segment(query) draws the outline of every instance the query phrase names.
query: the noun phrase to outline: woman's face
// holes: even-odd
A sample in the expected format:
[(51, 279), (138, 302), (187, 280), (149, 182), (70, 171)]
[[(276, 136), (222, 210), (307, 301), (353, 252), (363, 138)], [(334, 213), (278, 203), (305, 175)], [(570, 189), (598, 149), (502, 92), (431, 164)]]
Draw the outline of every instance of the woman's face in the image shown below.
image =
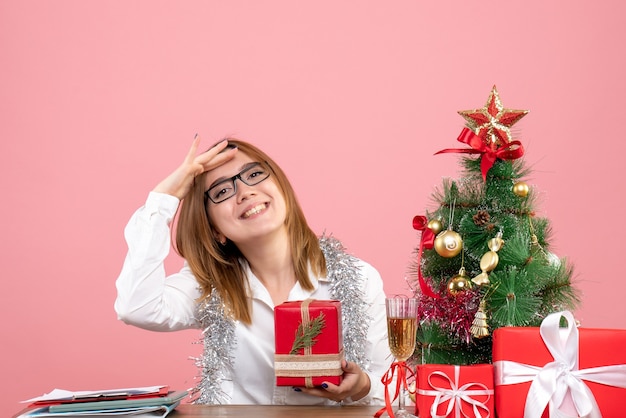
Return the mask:
[(223, 236), (240, 245), (251, 242), (260, 238), (266, 238), (272, 234), (280, 231), (284, 232), (286, 215), (286, 206), (284, 197), (274, 180), (270, 168), (261, 166), (251, 167), (256, 162), (240, 151), (233, 159), (207, 173), (205, 180), (205, 191), (218, 184), (221, 185), (211, 190), (211, 197), (217, 200), (232, 188), (232, 182), (223, 182), (239, 174), (249, 183), (253, 183), (263, 171), (270, 171), (270, 176), (255, 185), (249, 186), (239, 178), (234, 179), (234, 186), (236, 190), (233, 196), (216, 204), (207, 198), (206, 206), (208, 214), (214, 225), (219, 235), (216, 239), (221, 240)]

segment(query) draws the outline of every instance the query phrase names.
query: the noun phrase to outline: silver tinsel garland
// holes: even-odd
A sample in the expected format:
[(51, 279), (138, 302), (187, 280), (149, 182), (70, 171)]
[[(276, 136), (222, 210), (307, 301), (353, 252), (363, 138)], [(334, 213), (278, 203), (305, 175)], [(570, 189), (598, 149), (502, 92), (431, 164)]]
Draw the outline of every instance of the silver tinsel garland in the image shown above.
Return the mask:
[[(342, 302), (342, 323), (345, 358), (359, 365), (361, 369), (369, 371), (370, 359), (366, 358), (363, 349), (366, 345), (369, 326), (371, 319), (367, 313), (368, 307), (362, 290), (365, 278), (360, 274), (356, 258), (346, 253), (345, 249), (339, 240), (323, 235), (319, 240), (326, 262), (331, 298)], [(219, 404), (228, 403), (228, 396), (221, 390), (222, 381), (231, 377), (233, 369), (233, 353), (236, 342), (235, 333), (235, 321), (226, 314), (224, 305), (217, 292), (213, 291), (210, 297), (199, 304), (196, 316), (202, 327), (202, 342), (204, 346), (202, 357), (192, 357), (200, 371), (199, 382), (191, 391), (193, 402), (199, 404)]]
[(344, 348), (346, 359), (359, 365), (361, 369), (369, 371), (370, 359), (366, 358), (364, 350), (367, 340), (367, 336), (371, 319), (367, 313), (369, 307), (364, 298), (363, 288), (365, 279), (360, 273), (356, 258), (346, 252), (340, 241), (333, 237), (321, 236), (320, 241), (320, 246), (325, 256), (331, 295), (332, 299), (341, 301), (342, 307), (342, 324)]
[(233, 368), (233, 350), (236, 343), (235, 334), (235, 320), (225, 314), (225, 307), (217, 291), (213, 291), (211, 296), (198, 305), (196, 317), (202, 326), (202, 341), (204, 348), (202, 358), (193, 358), (200, 372), (199, 383), (190, 392), (193, 402), (199, 404), (221, 404), (228, 403), (228, 397), (221, 389), (222, 380), (230, 378)]

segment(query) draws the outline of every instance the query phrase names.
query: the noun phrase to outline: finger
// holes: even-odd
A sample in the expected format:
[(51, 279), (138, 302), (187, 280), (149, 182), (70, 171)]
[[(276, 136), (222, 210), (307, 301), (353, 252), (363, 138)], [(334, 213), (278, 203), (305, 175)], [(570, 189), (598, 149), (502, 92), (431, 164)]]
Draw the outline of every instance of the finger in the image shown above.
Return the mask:
[(194, 162), (201, 162), (207, 158), (210, 159), (225, 149), (229, 142), (225, 139), (216, 144), (208, 150), (200, 155), (196, 156), (197, 151), (201, 138), (199, 134), (196, 134), (192, 143), (192, 145), (186, 157), (185, 161), (189, 163)]
[(186, 156), (185, 159), (186, 162), (192, 162), (194, 159), (201, 139), (199, 135), (195, 134), (191, 147)]
[(326, 393), (327, 393), (326, 397), (337, 402), (341, 402), (346, 396), (346, 392), (338, 386), (329, 382), (323, 382), (321, 386)]
[(345, 360), (342, 360), (342, 370), (346, 373), (359, 373), (361, 370), (359, 366), (355, 363), (353, 362), (349, 362)]
[(202, 163), (205, 171), (211, 170), (217, 167), (234, 158), (235, 155), (238, 150), (237, 148), (229, 148), (221, 152), (220, 152), (209, 160)]
[(231, 159), (234, 153), (237, 149), (236, 147), (232, 147), (228, 149), (226, 149), (228, 146), (228, 140), (224, 139), (206, 151), (195, 157), (195, 162), (203, 165), (207, 169), (214, 168), (214, 164), (217, 163), (219, 165), (228, 160)]
[[(331, 385), (335, 387), (331, 388), (330, 389), (330, 385), (325, 382), (321, 388), (319, 387), (310, 388), (302, 387), (294, 388), (296, 391), (319, 397), (324, 398), (339, 402), (342, 400), (341, 394), (338, 391), (338, 387), (334, 385)], [(328, 386), (325, 389), (324, 385)]]

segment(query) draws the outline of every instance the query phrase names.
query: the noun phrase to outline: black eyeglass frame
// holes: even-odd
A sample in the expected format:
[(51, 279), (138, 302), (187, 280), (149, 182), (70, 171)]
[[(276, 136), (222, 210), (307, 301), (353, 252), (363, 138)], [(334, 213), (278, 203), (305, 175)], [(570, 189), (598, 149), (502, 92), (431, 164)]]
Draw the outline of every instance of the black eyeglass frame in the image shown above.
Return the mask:
[[(237, 189), (236, 180), (238, 179), (243, 183), (248, 186), (253, 186), (258, 184), (264, 181), (270, 177), (272, 171), (268, 164), (263, 162), (255, 162), (237, 174), (229, 178), (223, 180), (216, 184), (212, 186), (204, 192), (205, 205), (208, 199), (213, 203), (217, 204), (221, 203), (231, 198), (237, 194)], [(224, 184), (225, 183), (231, 183), (233, 186), (233, 193), (229, 196), (221, 200), (215, 201), (210, 195), (210, 191)], [(265, 167), (267, 175), (259, 180), (251, 183), (245, 180), (241, 176), (242, 174), (258, 166)]]

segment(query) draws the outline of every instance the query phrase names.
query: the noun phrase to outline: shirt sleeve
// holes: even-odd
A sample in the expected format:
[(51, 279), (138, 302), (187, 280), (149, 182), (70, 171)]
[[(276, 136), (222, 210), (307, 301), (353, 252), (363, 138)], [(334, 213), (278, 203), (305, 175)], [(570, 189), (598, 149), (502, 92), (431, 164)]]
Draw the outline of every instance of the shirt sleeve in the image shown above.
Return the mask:
[(370, 360), (369, 367), (365, 372), (369, 375), (371, 385), (369, 394), (365, 397), (355, 402), (357, 404), (385, 405), (385, 387), (381, 380), (383, 376), (387, 371), (393, 360), (388, 344), (387, 335), (387, 328), (385, 304), (385, 300), (386, 296), (383, 287), (383, 281), (378, 271), (368, 263), (361, 261), (361, 271), (364, 275), (366, 280), (364, 285), (365, 299), (369, 305), (368, 313), (369, 313), (371, 320), (366, 343), (367, 357)]
[(119, 319), (128, 324), (154, 331), (172, 331), (199, 327), (195, 318), (196, 300), (201, 296), (196, 279), (186, 263), (178, 273), (167, 276), (164, 267), (164, 262), (170, 251), (171, 245), (171, 236), (170, 225), (179, 205), (178, 198), (166, 194), (151, 192), (144, 205), (133, 214), (124, 231), (125, 240), (128, 246), (128, 251), (120, 274), (116, 281), (117, 297), (114, 306)]

